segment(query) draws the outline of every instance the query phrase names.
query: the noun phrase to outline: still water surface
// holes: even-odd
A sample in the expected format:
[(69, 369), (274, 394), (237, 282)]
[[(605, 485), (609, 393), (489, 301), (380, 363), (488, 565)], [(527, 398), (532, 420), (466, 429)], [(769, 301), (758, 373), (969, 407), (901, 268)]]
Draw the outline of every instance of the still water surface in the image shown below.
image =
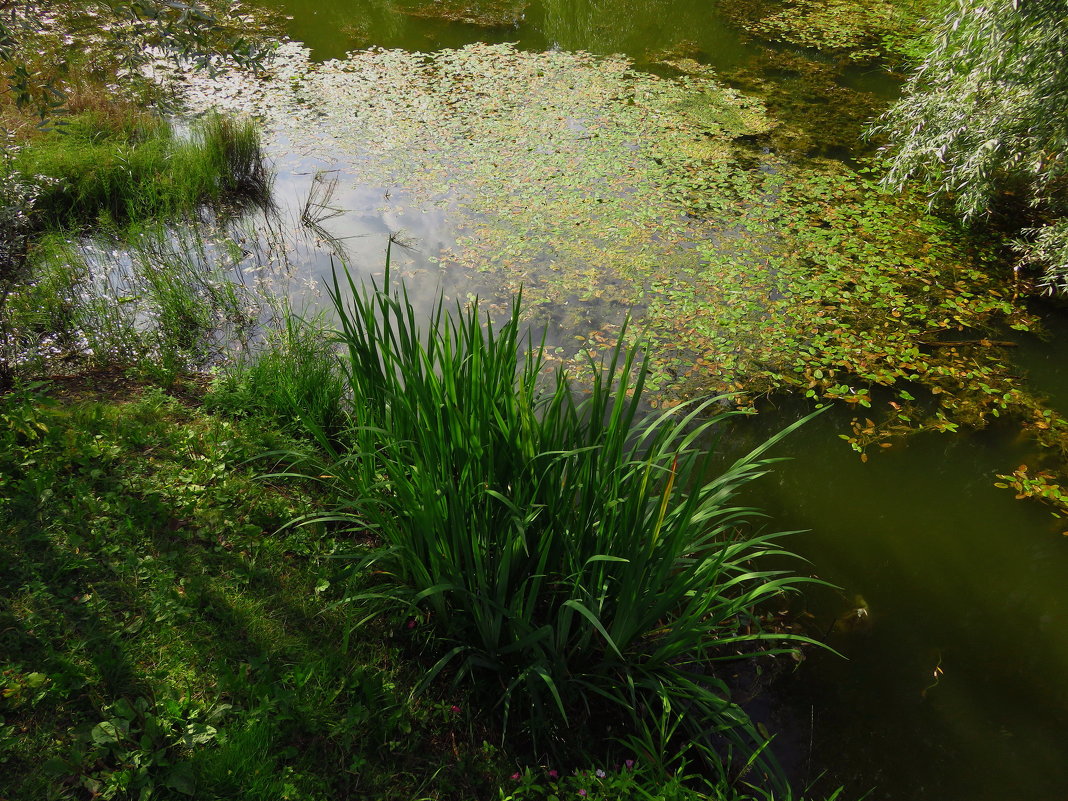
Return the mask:
[[(969, 434), (921, 436), (878, 453), (865, 464), (838, 438), (850, 414), (836, 411), (808, 424), (778, 449), (791, 458), (753, 489), (752, 502), (770, 512), (777, 528), (807, 530), (792, 537), (792, 548), (811, 562), (805, 569), (842, 588), (809, 594), (806, 604), (831, 644), (848, 658), (815, 655), (777, 685), (767, 719), (800, 786), (815, 780), (820, 791), (845, 783), (848, 797), (926, 801), (1061, 800), (1068, 797), (1068, 551), (1068, 524), (994, 486), (996, 473), (1006, 473), (1034, 456), (1009, 427)], [(444, 21), (432, 15), (437, 5), (374, 0), (259, 0), (290, 17), (289, 36), (308, 45), (319, 61), (370, 45), (424, 51), (482, 42), (515, 42), (525, 49), (580, 49), (603, 54), (623, 52), (642, 65), (657, 52), (681, 49), (719, 70), (766, 62), (770, 49), (748, 40), (700, 0), (538, 0), (530, 3), (466, 4), (506, 18), (496, 27)], [(332, 233), (363, 238), (348, 241), (356, 261), (376, 262), (384, 234), (404, 227), (425, 253), (435, 253), (449, 224), (439, 216), (407, 210), (370, 214), (357, 211), (378, 204), (382, 187), (348, 188), (335, 201), (346, 213), (330, 221)], [(1056, 343), (1022, 342), (1019, 362), (1065, 411), (1068, 400), (1068, 375)], [(737, 426), (722, 447), (736, 453), (805, 413), (787, 404)], [(299, 198), (317, 165), (276, 146), (279, 197)], [(872, 68), (840, 70), (841, 84), (885, 99), (897, 84)], [(834, 631), (834, 619), (860, 606), (866, 610), (865, 624)]]

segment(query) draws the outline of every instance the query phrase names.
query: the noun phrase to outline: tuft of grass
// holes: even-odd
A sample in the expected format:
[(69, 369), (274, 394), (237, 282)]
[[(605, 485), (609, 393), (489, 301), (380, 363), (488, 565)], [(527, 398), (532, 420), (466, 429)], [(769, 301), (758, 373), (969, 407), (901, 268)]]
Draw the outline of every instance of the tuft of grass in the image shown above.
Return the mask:
[(591, 739), (647, 730), (651, 709), (680, 723), (679, 736), (706, 743), (719, 732), (751, 752), (761, 740), (715, 667), (717, 663), (796, 647), (787, 635), (743, 629), (754, 608), (794, 590), (803, 579), (769, 565), (782, 554), (780, 534), (754, 531), (756, 511), (733, 504), (736, 491), (768, 470), (771, 440), (711, 479), (705, 436), (728, 419), (716, 397), (647, 417), (641, 401), (648, 367), (644, 358), (620, 345), (593, 370), (592, 385), (581, 395), (561, 370), (545, 380), (543, 352), (521, 336), (519, 300), (502, 326), (484, 324), (477, 306), (447, 314), (440, 299), (423, 330), (406, 293), (340, 283), (336, 273), (332, 295), (338, 316), (353, 420), (348, 448), (339, 448), (320, 432), (320, 444), (330, 458), (316, 468), (346, 501), (325, 518), (374, 532), (382, 543), (360, 563), (381, 578), (378, 586), (353, 596), (401, 610), (429, 630), (437, 658), (424, 680), (449, 673), (498, 711), (504, 727), (544, 748), (575, 747), (576, 732), (586, 731)]
[(236, 193), (252, 198), (266, 198), (270, 188), (270, 174), (264, 163), (259, 131), (255, 124), (249, 119), (237, 119), (213, 113), (205, 118), (193, 128), (193, 142), (203, 151), (205, 158), (217, 176), (217, 186), (223, 192)]
[(56, 227), (78, 226), (106, 221), (123, 223), (188, 213), (202, 203), (241, 197), (263, 200), (269, 187), (269, 174), (263, 163), (258, 132), (252, 122), (210, 116), (194, 125), (191, 140), (181, 140), (163, 119), (142, 113), (91, 109), (65, 118), (64, 124), (46, 135), (25, 142), (13, 161), (14, 170), (42, 185), (35, 202), (34, 212), (44, 224)]
[(311, 320), (296, 317), (288, 308), (281, 313), (282, 324), (270, 333), (259, 350), (226, 366), (215, 380), (205, 401), (208, 408), (229, 414), (261, 416), (296, 435), (316, 431), (335, 443), (342, 435), (348, 419), (348, 385), (321, 317)]

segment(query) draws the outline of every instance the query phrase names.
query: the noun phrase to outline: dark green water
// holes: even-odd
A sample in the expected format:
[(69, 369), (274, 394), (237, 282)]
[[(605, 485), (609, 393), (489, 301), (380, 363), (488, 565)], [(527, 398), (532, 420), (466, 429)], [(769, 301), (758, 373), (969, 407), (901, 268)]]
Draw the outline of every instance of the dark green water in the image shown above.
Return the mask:
[[(742, 43), (742, 38), (720, 19), (709, 3), (698, 0), (541, 0), (529, 3), (506, 0), (475, 2), (420, 0), (342, 0), (327, 4), (311, 0), (261, 0), (261, 4), (292, 17), (287, 27), (289, 36), (310, 46), (316, 60), (343, 57), (347, 51), (368, 46), (428, 51), (461, 46), (475, 41), (514, 42), (526, 49), (579, 49), (602, 54), (625, 53), (640, 61), (657, 50), (673, 50), (682, 45), (699, 50), (704, 58), (714, 65), (733, 65), (753, 55)], [(435, 13), (449, 14), (451, 9), (461, 16), (505, 20), (501, 24), (475, 25), (444, 20)]]
[[(851, 632), (830, 631), (828, 641), (848, 658), (815, 655), (775, 686), (766, 717), (800, 786), (819, 778), (819, 790), (846, 784), (846, 798), (903, 799), (919, 801), (1060, 800), (1068, 797), (1068, 562), (1068, 524), (994, 486), (995, 474), (1008, 472), (1035, 456), (1009, 427), (965, 435), (920, 436), (861, 461), (837, 436), (849, 418), (827, 414), (797, 432), (778, 452), (792, 458), (754, 488), (752, 502), (770, 512), (777, 528), (808, 530), (793, 537), (791, 546), (811, 562), (804, 569), (841, 587), (841, 591), (812, 592), (806, 600), (816, 630), (828, 631), (837, 617), (864, 602), (870, 624)], [(260, 0), (292, 17), (288, 34), (310, 46), (316, 59), (341, 57), (346, 51), (372, 45), (428, 51), (477, 41), (516, 42), (529, 49), (584, 49), (599, 53), (624, 52), (641, 64), (662, 51), (678, 51), (725, 71), (753, 69), (784, 86), (797, 79), (796, 70), (775, 70), (776, 49), (748, 41), (702, 0), (556, 0), (480, 7), (510, 13), (513, 21), (491, 28), (421, 16), (415, 3), (384, 0)], [(1068, 402), (1068, 375), (1056, 344), (1022, 340), (1018, 362), (1063, 410)], [(738, 425), (725, 446), (736, 451), (794, 420), (804, 410), (785, 407)], [(895, 83), (873, 69), (841, 68), (833, 79), (877, 101), (895, 92)], [(279, 159), (279, 187), (301, 184), (307, 163)], [(1054, 331), (1068, 335), (1068, 327), (1053, 320)]]
[[(792, 548), (809, 559), (808, 571), (841, 587), (841, 591), (811, 591), (805, 598), (816, 630), (825, 631), (863, 597), (871, 624), (852, 631), (831, 631), (826, 641), (847, 659), (817, 653), (775, 689), (782, 706), (777, 724), (799, 780), (810, 781), (827, 772), (817, 786), (825, 790), (842, 783), (857, 793), (872, 789), (871, 799), (1060, 799), (1068, 786), (1068, 764), (1064, 759), (1068, 721), (1068, 687), (1063, 680), (1068, 663), (1068, 593), (1068, 540), (1065, 523), (993, 486), (996, 474), (1029, 459), (1029, 449), (1009, 427), (967, 435), (924, 435), (875, 455), (866, 464), (834, 441), (840, 426), (827, 414), (793, 434), (776, 452), (791, 457), (752, 489), (751, 502), (767, 510), (778, 528), (808, 529), (792, 537)], [(783, 410), (746, 425), (754, 438), (774, 430), (796, 414)]]

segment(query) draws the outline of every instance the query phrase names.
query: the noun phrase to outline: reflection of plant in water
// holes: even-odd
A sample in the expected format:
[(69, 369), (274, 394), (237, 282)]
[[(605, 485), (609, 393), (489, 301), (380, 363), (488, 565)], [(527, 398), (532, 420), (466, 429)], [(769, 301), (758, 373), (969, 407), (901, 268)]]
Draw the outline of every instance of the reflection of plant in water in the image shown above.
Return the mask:
[[(538, 13), (535, 22), (546, 40), (566, 49), (587, 49), (602, 53), (633, 52), (634, 48), (628, 46), (636, 31), (640, 31), (644, 40), (662, 30), (665, 20), (672, 20), (672, 30), (695, 30), (698, 26), (687, 27), (685, 19), (679, 19), (679, 14), (694, 13), (671, 0), (619, 0), (607, 4), (600, 0), (541, 0), (532, 13)], [(620, 24), (619, 19), (626, 19), (626, 24)]]
[(227, 242), (212, 240), (196, 228), (171, 229), (164, 226), (149, 226), (108, 234), (100, 233), (95, 240), (78, 242), (51, 235), (37, 244), (32, 265), (32, 280), (12, 295), (9, 312), (18, 334), (17, 345), (20, 360), (40, 370), (55, 369), (57, 357), (83, 360), (95, 366), (118, 364), (153, 373), (166, 382), (188, 367), (208, 363), (226, 346), (226, 341), (251, 336), (261, 313), (262, 301), (255, 289), (235, 280), (228, 269), (245, 254), (228, 249)]

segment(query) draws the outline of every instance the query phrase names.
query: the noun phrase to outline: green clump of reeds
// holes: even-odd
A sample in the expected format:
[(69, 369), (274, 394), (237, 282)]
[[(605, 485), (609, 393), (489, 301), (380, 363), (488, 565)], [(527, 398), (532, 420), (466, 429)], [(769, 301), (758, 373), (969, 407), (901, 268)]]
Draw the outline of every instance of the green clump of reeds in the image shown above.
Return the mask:
[(228, 197), (264, 198), (269, 185), (269, 174), (263, 162), (258, 131), (252, 122), (213, 115), (193, 123), (189, 138), (180, 137), (164, 119), (148, 114), (89, 111), (69, 117), (51, 133), (24, 144), (14, 159), (12, 167), (40, 187), (33, 210), (41, 227), (75, 227), (102, 221), (122, 223), (176, 215), (190, 211), (206, 202), (217, 202)]
[(318, 431), (327, 460), (312, 469), (346, 500), (323, 518), (374, 534), (378, 544), (359, 566), (377, 577), (373, 588), (355, 593), (353, 601), (385, 604), (428, 632), (437, 654), (426, 681), (444, 674), (471, 685), (499, 715), (505, 731), (526, 736), (539, 748), (616, 737), (653, 754), (669, 748), (656, 731), (711, 746), (717, 733), (772, 762), (715, 664), (797, 647), (790, 636), (754, 629), (754, 609), (795, 589), (803, 579), (770, 565), (769, 559), (783, 555), (779, 533), (758, 532), (750, 525), (757, 513), (734, 502), (738, 489), (767, 471), (766, 443), (724, 470), (714, 471), (711, 453), (699, 443), (730, 415), (715, 397), (646, 416), (642, 398), (647, 371), (646, 358), (620, 344), (593, 372), (592, 385), (580, 393), (562, 370), (547, 377), (543, 349), (523, 338), (518, 300), (502, 326), (482, 320), (478, 306), (448, 314), (440, 297), (427, 325), (421, 327), (406, 293), (342, 284), (335, 275), (333, 290), (351, 417), (346, 449)]

